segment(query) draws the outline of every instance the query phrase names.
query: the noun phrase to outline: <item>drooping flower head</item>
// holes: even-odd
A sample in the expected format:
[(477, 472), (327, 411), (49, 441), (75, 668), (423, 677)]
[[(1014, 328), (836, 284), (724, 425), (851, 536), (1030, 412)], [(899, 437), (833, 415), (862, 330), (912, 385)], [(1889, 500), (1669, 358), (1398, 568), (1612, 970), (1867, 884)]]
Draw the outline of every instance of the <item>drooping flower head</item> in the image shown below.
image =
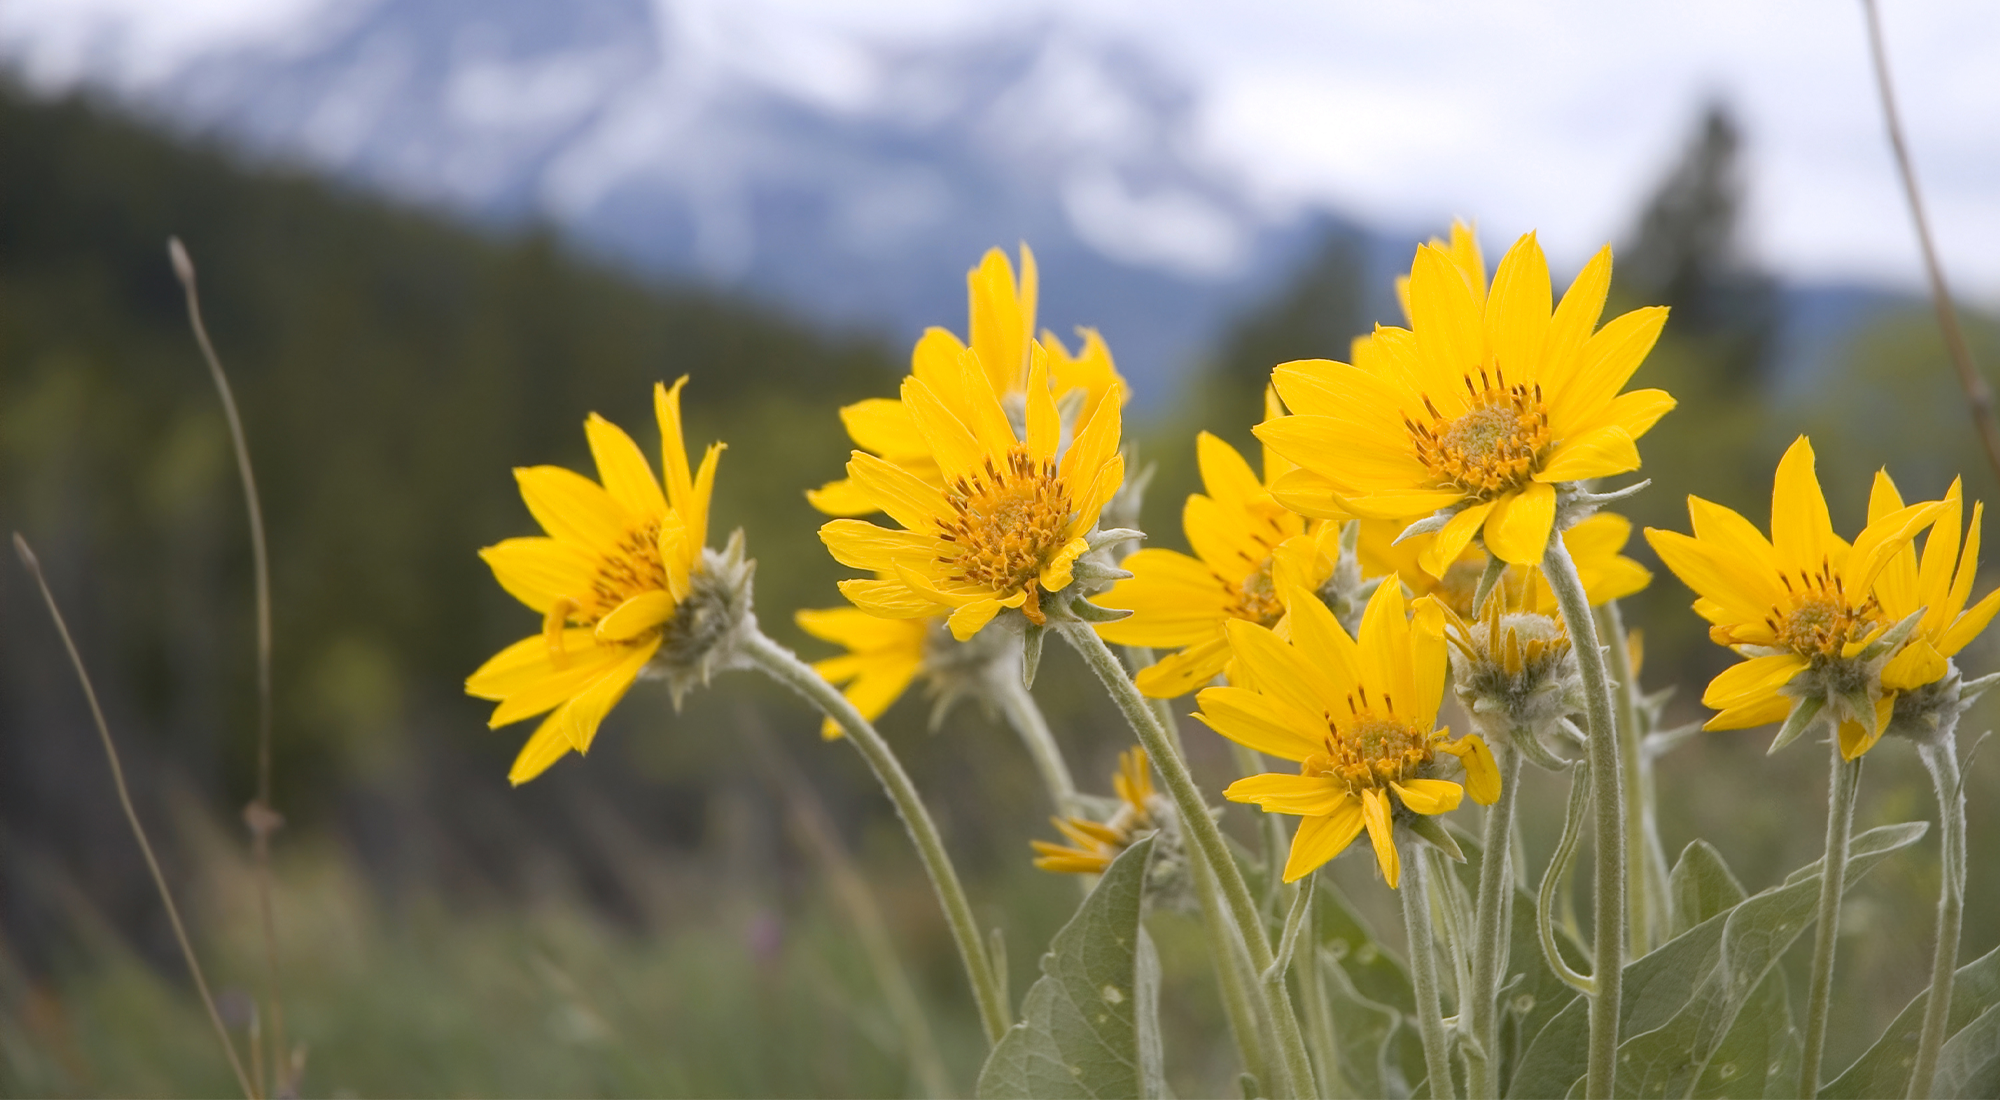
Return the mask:
[[(1944, 682), (1953, 672), (1952, 659), (1987, 627), (2000, 607), (2000, 590), (1993, 591), (1969, 609), (1967, 605), (1978, 570), (1983, 504), (1975, 503), (1961, 543), (1962, 482), (1955, 478), (1925, 539), (1921, 560), (1912, 544), (1893, 553), (1875, 581), (1874, 592), (1888, 621), (1899, 622), (1921, 610), (1925, 612), (1900, 650), (1882, 667), (1882, 688), (1899, 702)], [(1871, 525), (1905, 509), (1901, 496), (1886, 471), (1878, 471), (1868, 504)], [(1935, 726), (1935, 714), (1941, 705), (1959, 700), (1923, 699), (1912, 719), (1932, 718), (1926, 724)]]
[[(1435, 723), (1447, 676), (1445, 643), (1436, 631), (1410, 621), (1400, 585), (1380, 584), (1364, 612), (1358, 640), (1348, 635), (1319, 597), (1292, 585), (1283, 592), (1290, 640), (1267, 628), (1240, 619), (1227, 624), (1237, 662), (1236, 684), (1202, 690), (1198, 717), (1222, 735), (1265, 754), (1300, 764), (1298, 774), (1266, 774), (1240, 779), (1225, 791), (1227, 798), (1302, 817), (1282, 876), (1287, 883), (1303, 877), (1343, 850), (1366, 828), (1386, 880), (1394, 887), (1401, 871), (1392, 826), (1398, 814), (1444, 814), (1457, 806), (1466, 788), (1483, 805), (1498, 797), (1500, 777), (1490, 752), (1476, 734), (1454, 740)], [(1443, 756), (1455, 757), (1463, 769), (1465, 784), (1443, 778)]]
[(1029, 843), (1036, 854), (1034, 867), (1056, 873), (1100, 874), (1131, 845), (1158, 830), (1161, 818), (1169, 812), (1153, 785), (1148, 757), (1143, 748), (1135, 747), (1120, 754), (1118, 771), (1112, 776), (1118, 806), (1104, 822), (1076, 817), (1050, 819), (1070, 843), (1069, 847), (1037, 839)]
[(1417, 251), (1407, 286), (1410, 328), (1380, 327), (1355, 345), (1352, 365), (1319, 359), (1281, 364), (1272, 379), (1292, 414), (1257, 426), (1257, 435), (1301, 467), (1272, 487), (1277, 498), (1306, 515), (1336, 518), (1348, 514), (1406, 522), (1437, 511), (1452, 513), (1429, 549), (1423, 566), (1440, 577), (1477, 533), (1488, 550), (1512, 564), (1539, 561), (1556, 520), (1557, 485), (1632, 471), (1641, 465), (1635, 443), (1675, 402), (1662, 390), (1621, 391), (1658, 336), (1667, 311), (1660, 307), (1635, 310), (1597, 328), (1610, 279), (1611, 259), (1608, 246), (1591, 260), (1552, 311), (1548, 267), (1532, 233), (1507, 251), (1488, 290), (1476, 247), (1424, 246)]
[[(922, 378), (953, 373), (967, 349), (976, 354), (985, 382), (1018, 424), (1024, 416), (1038, 297), (1038, 275), (1032, 252), (1023, 244), (1019, 277), (1003, 251), (992, 248), (968, 275), (968, 341), (940, 327), (928, 328), (912, 352), (912, 373)], [(944, 478), (911, 411), (900, 398), (866, 399), (841, 409), (841, 417), (856, 447), (900, 466), (936, 486), (944, 487)], [(1044, 330), (1040, 343), (1048, 352), (1048, 382), (1071, 423), (1090, 414), (1120, 380), (1106, 344), (1094, 329), (1081, 329), (1082, 347), (1072, 356), (1055, 335)], [(850, 477), (808, 492), (808, 500), (823, 513), (838, 516), (866, 516), (881, 509)]]
[(1043, 597), (1068, 587), (1102, 508), (1123, 481), (1124, 462), (1119, 452), (1121, 385), (1114, 383), (1064, 447), (1065, 432), (1048, 377), (1047, 353), (1032, 341), (1022, 429), (1017, 432), (974, 351), (966, 351), (947, 369), (919, 372), (903, 382), (902, 399), (942, 479), (941, 487), (906, 467), (858, 449), (848, 463), (849, 480), (873, 510), (885, 511), (902, 529), (890, 529), (857, 519), (836, 519), (821, 527), (821, 537), (841, 564), (874, 572), (877, 579), (843, 581), (840, 588), (858, 608), (886, 617), (909, 618), (949, 611), (949, 628), (960, 642), (970, 638), (1004, 608), (1019, 608), (1031, 623), (1044, 624)]
[(664, 646), (698, 662), (712, 638), (702, 636), (711, 626), (681, 609), (702, 584), (709, 504), (722, 444), (710, 445), (697, 471), (689, 471), (678, 400), (685, 376), (671, 387), (655, 386), (655, 408), (662, 439), (663, 486), (637, 445), (624, 431), (593, 413), (584, 425), (600, 481), (554, 466), (519, 468), (514, 472), (529, 510), (548, 535), (505, 540), (480, 552), (505, 590), (543, 616), (543, 630), (503, 650), (467, 679), (467, 693), (499, 703), (488, 724), (495, 728), (550, 711), (519, 755), (508, 778), (517, 785), (535, 777), (571, 750), (587, 752), (602, 720)]
[(1697, 497), (1688, 497), (1693, 536), (1647, 528), (1646, 538), (1670, 569), (1699, 595), (1693, 609), (1711, 624), (1710, 638), (1748, 658), (1717, 676), (1704, 693), (1703, 704), (1721, 711), (1703, 727), (1712, 730), (1748, 728), (1786, 719), (1796, 702), (1817, 700), (1837, 717), (1842, 754), (1852, 760), (1877, 741), (1892, 711), (1893, 695), (1883, 693), (1883, 657), (1870, 653), (1872, 643), (1897, 622), (1877, 593), (1877, 577), (1945, 507), (1940, 501), (1897, 509), (1872, 508), (1870, 522), (1851, 545), (1834, 533), (1816, 473), (1810, 440), (1801, 435), (1781, 458), (1774, 481), (1769, 540), (1737, 512)]
[(1268, 480), (1292, 468), (1278, 457), (1266, 454), (1265, 478), (1260, 480), (1233, 446), (1204, 431), (1197, 439), (1197, 458), (1206, 493), (1188, 496), (1182, 522), (1194, 556), (1160, 548), (1139, 549), (1120, 564), (1132, 575), (1093, 600), (1103, 607), (1132, 611), (1132, 616), (1096, 628), (1111, 643), (1179, 650), (1136, 674), (1136, 684), (1148, 697), (1172, 698), (1198, 689), (1224, 670), (1231, 656), (1225, 624), (1238, 619), (1274, 627), (1285, 612), (1277, 594), (1279, 576), (1315, 591), (1332, 573), (1338, 528), (1329, 522), (1313, 523), (1281, 505), (1267, 490)]

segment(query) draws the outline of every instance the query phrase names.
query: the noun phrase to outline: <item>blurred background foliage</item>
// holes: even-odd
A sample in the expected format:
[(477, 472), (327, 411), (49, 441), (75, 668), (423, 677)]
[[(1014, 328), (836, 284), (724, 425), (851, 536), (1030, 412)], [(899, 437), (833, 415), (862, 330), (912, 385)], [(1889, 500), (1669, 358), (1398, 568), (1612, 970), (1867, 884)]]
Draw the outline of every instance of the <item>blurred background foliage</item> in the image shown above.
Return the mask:
[[(469, 670), (535, 625), (473, 558), (475, 548), (531, 529), (506, 470), (541, 462), (588, 468), (581, 419), (598, 410), (653, 448), (649, 387), (686, 373), (690, 443), (726, 439), (714, 529), (748, 534), (766, 628), (796, 644), (790, 611), (838, 600), (802, 489), (836, 474), (847, 448), (834, 408), (893, 388), (906, 353), (866, 334), (828, 332), (700, 286), (641, 282), (568, 254), (547, 235), (482, 236), (433, 216), (167, 140), (82, 101), (43, 102), (0, 88), (0, 521), (34, 541), (71, 619), (234, 1020), (259, 982), (238, 807), (252, 787), (252, 614), (243, 515), (223, 424), (164, 255), (168, 235), (182, 236), (199, 266), (209, 324), (239, 393), (268, 518), (275, 580), (280, 909), (292, 1035), (307, 1046), (307, 1090), (446, 1094), (901, 1095), (913, 1089), (887, 1010), (807, 852), (786, 838), (776, 789), (744, 733), (764, 730), (805, 773), (879, 897), (961, 1087), (971, 1082), (980, 1043), (941, 922), (889, 811), (850, 752), (820, 744), (804, 708), (733, 676), (673, 714), (663, 693), (642, 688), (612, 718), (598, 750), (515, 792), (503, 775), (526, 729), (486, 732), (484, 706), (459, 692)], [(1630, 504), (1637, 523), (1684, 528), (1691, 491), (1765, 519), (1771, 466), (1795, 433), (1813, 432), (1837, 527), (1858, 526), (1873, 469), (1889, 465), (1908, 496), (1937, 495), (1961, 471), (1970, 497), (1994, 496), (1928, 309), (1915, 301), (1873, 315), (1847, 345), (1800, 365), (1775, 353), (1787, 300), (1740, 252), (1742, 137), (1719, 104), (1703, 112), (1682, 158), (1639, 203), (1619, 250), (1612, 310), (1664, 302), (1673, 321), (1636, 383), (1670, 389), (1682, 403), (1644, 442), (1651, 488)], [(213, 1094), (229, 1090), (116, 807), (79, 696), (33, 594), (11, 567), (0, 585), (0, 1085), (7, 1094)], [(1297, 357), (1344, 357), (1352, 336), (1397, 313), (1360, 239), (1334, 234), (1277, 294), (1246, 311), (1185, 390), (1132, 430), (1143, 460), (1158, 464), (1145, 524), (1158, 545), (1179, 546), (1196, 428), (1248, 447), (1270, 365)], [(915, 699), (884, 722), (946, 830), (985, 922), (1004, 927), (1016, 993), (1076, 897), (1073, 884), (1028, 870), (1026, 839), (1049, 832), (1034, 775), (1003, 728), (971, 709), (931, 736)], [(1824, 759), (1807, 747), (1766, 760), (1762, 734), (1702, 736), (1661, 762), (1662, 823), (1670, 856), (1698, 835), (1714, 842), (1753, 891), (1818, 855)], [(1840, 980), (1836, 1034), (1869, 1040), (1923, 982), (1937, 869), (1928, 846), (1882, 867), (1854, 893)], [(1234, 1092), (1232, 1061), (1193, 923), (1165, 912), (1152, 918), (1166, 964), (1170, 1076), (1183, 1096)], [(1722, 664), (1678, 583), (1663, 573), (1626, 613), (1646, 630), (1646, 685), (1683, 684), (1676, 711), (1697, 721), (1699, 688)], [(1071, 660), (1055, 655), (1037, 688), (1086, 787), (1101, 788), (1127, 733)], [(1891, 744), (1871, 755), (1860, 825), (1930, 816), (1930, 796), (1912, 752)], [(1974, 857), (1964, 957), (2000, 942), (2000, 880)], [(1973, 851), (1996, 851), (1996, 766), (1986, 753), (1969, 770)], [(1341, 860), (1334, 873), (1385, 931), (1397, 923), (1363, 860)], [(1188, 729), (1196, 769), (1219, 787), (1228, 765), (1216, 738)], [(1975, 353), (2000, 363), (2000, 327), (1973, 317)], [(1529, 815), (1529, 850), (1544, 859), (1557, 823)], [(2000, 648), (1982, 641), (1961, 663), (1990, 671)], [(1557, 803), (1554, 781), (1534, 775), (1531, 806)]]

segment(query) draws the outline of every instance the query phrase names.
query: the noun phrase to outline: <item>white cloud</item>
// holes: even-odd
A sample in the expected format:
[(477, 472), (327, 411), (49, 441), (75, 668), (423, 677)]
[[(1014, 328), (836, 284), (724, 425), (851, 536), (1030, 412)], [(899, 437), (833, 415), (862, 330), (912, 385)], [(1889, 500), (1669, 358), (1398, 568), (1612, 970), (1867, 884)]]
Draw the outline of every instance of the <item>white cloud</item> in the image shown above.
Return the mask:
[[(1676, 153), (1704, 98), (1721, 95), (1739, 111), (1749, 142), (1753, 252), (1790, 277), (1863, 279), (1920, 286), (1917, 253), (1884, 138), (1858, 5), (1809, 0), (1687, 0), (1638, 4), (1553, 0), (1507, 5), (1161, 0), (686, 0), (664, 10), (734, 68), (759, 74), (835, 110), (895, 107), (874, 101), (896, 86), (871, 69), (866, 45), (960, 38), (1037, 19), (1137, 42), (1185, 71), (1199, 94), (1200, 149), (1274, 208), (1330, 202), (1383, 224), (1427, 231), (1453, 215), (1475, 216), (1496, 240), (1536, 227), (1557, 262), (1573, 262), (1624, 228), (1640, 195)], [(1936, 0), (1884, 10), (1903, 112), (1948, 270), (1963, 292), (2000, 302), (2000, 115), (2000, 5), (1986, 0)], [(33, 79), (56, 86), (110, 60), (129, 86), (216, 45), (282, 34), (339, 5), (329, 0), (10, 0), (0, 11), (0, 50), (24, 60)], [(1167, 242), (1199, 240), (1201, 217), (1164, 214), (1174, 203), (1118, 201), (1101, 180), (1072, 183), (1067, 201), (1097, 226), (1180, 223)], [(1182, 256), (1182, 244), (1153, 247)]]

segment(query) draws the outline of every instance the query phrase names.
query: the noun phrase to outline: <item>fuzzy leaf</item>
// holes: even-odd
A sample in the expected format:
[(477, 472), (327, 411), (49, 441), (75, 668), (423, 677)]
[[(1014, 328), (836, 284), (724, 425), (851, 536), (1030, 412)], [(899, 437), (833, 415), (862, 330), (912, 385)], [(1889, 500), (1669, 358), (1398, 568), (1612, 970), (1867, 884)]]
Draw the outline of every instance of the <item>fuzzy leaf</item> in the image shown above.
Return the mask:
[[(1762, 892), (1714, 916), (1625, 967), (1622, 1002), (1619, 1089), (1621, 1095), (1686, 1095), (1699, 1086), (1715, 1055), (1730, 1039), (1738, 1017), (1782, 953), (1815, 918), (1819, 880), (1816, 864), (1795, 874), (1782, 885)], [(1587, 1003), (1579, 998), (1563, 1010), (1536, 1036), (1507, 1092), (1514, 1097), (1564, 1096), (1581, 1081), (1586, 1066)], [(1925, 823), (1907, 823), (1868, 830), (1852, 839), (1847, 881), (1850, 888), (1890, 853), (1916, 842), (1926, 831)]]
[[(1914, 1061), (1929, 989), (1924, 990), (1896, 1017), (1875, 1045), (1818, 1093), (1823, 1100), (1860, 1100), (1867, 1097), (1903, 1095)], [(2000, 1005), (2000, 948), (1957, 970), (1947, 1020), (1948, 1045), (1973, 1027), (1990, 1010)], [(1948, 1091), (1942, 1076), (1942, 1056), (1940, 1074), (1934, 1083), (1937, 1095), (1993, 1095), (2000, 1090), (1990, 1088), (1982, 1092)]]
[(1379, 943), (1327, 876), (1314, 876), (1320, 891), (1314, 906), (1316, 954), (1325, 974), (1331, 1014), (1341, 1057), (1338, 1070), (1346, 1079), (1348, 1095), (1402, 1099), (1410, 1094), (1410, 1083), (1424, 1076), (1421, 1042), (1406, 1016), (1413, 1009), (1414, 997), (1404, 964)]
[(1796, 1089), (1802, 1057), (1801, 1040), (1792, 1016), (1786, 979), (1783, 971), (1774, 968), (1764, 979), (1722, 1042), (1716, 1047), (1691, 1095), (1696, 1097), (1756, 1100), (1784, 1098)]
[(1149, 837), (1132, 846), (1112, 863), (1074, 917), (1058, 932), (1040, 963), (1044, 974), (1028, 991), (1020, 1021), (1013, 1025), (994, 1048), (979, 1076), (976, 1094), (983, 1098), (1068, 1098), (1158, 1097), (1164, 1093), (1157, 1017), (1158, 961), (1140, 922), (1142, 891), (1153, 841)]
[(1670, 920), (1670, 936), (1677, 936), (1742, 902), (1748, 895), (1716, 850), (1705, 841), (1697, 840), (1688, 845), (1670, 874), (1671, 903)]

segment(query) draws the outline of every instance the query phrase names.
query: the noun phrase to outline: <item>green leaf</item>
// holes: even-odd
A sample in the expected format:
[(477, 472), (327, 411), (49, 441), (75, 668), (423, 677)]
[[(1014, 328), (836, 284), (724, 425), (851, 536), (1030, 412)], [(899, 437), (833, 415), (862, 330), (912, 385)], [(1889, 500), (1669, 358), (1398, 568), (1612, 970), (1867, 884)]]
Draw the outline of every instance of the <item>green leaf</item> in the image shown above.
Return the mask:
[(1755, 1100), (1786, 1098), (1796, 1089), (1802, 1057), (1801, 1041), (1792, 1017), (1785, 975), (1781, 969), (1773, 968), (1759, 985), (1721, 1043), (1716, 1046), (1692, 1092), (1692, 1097)]
[[(1700, 1083), (1716, 1052), (1729, 1040), (1738, 1016), (1783, 952), (1814, 919), (1819, 883), (1817, 869), (1809, 869), (1704, 921), (1657, 950), (1627, 965), (1624, 972), (1618, 1086), (1620, 1095), (1685, 1095)], [(1565, 1008), (1536, 1036), (1507, 1092), (1512, 1097), (1564, 1096), (1580, 1081), (1585, 1071), (1588, 1005), (1581, 997)], [(1868, 830), (1852, 839), (1847, 881), (1850, 887), (1889, 854), (1913, 843), (1926, 832), (1926, 823), (1907, 823)]]
[(1940, 1053), (1933, 1091), (1942, 1097), (1989, 1097), (2000, 1093), (2000, 1006), (1985, 1011), (1970, 1024), (1946, 1041)]
[[(1818, 1093), (1823, 1100), (1860, 1100), (1871, 1097), (1903, 1095), (1913, 1066), (1928, 995), (1928, 988), (1907, 1005), (1872, 1048)], [(1947, 1017), (1947, 1034), (1954, 1036), (1963, 1033), (2000, 1002), (2000, 948), (1957, 970)], [(1949, 1095), (1941, 1077), (1935, 1082), (1938, 1095)], [(1988, 1089), (1982, 1093), (1961, 1092), (1957, 1095), (1993, 1095), (2000, 1090)]]
[(1407, 1098), (1411, 1082), (1424, 1076), (1421, 1042), (1405, 1018), (1413, 1010), (1414, 996), (1404, 964), (1379, 943), (1328, 876), (1316, 875), (1320, 891), (1314, 906), (1314, 942), (1326, 981), (1343, 1076), (1349, 1096)]
[(1697, 840), (1689, 844), (1675, 865), (1670, 876), (1671, 905), (1670, 914), (1670, 936), (1677, 936), (1744, 901), (1748, 894), (1729, 869), (1720, 854), (1705, 841)]
[(1142, 895), (1152, 844), (1150, 837), (1133, 845), (1113, 862), (1077, 913), (1056, 935), (1041, 962), (1043, 974), (1028, 991), (1020, 1019), (994, 1048), (979, 1076), (976, 1094), (983, 1098), (1058, 1098), (1157, 1097), (1164, 1094), (1157, 1016), (1158, 961), (1140, 923)]

